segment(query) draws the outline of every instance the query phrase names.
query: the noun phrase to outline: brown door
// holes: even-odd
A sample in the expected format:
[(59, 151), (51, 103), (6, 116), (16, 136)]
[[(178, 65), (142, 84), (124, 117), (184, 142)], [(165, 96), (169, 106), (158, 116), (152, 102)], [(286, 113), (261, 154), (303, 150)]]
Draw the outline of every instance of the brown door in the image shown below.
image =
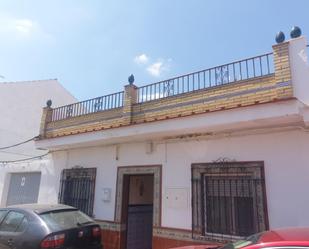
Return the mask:
[(153, 201), (154, 179), (154, 175), (127, 175), (124, 177), (123, 202), (123, 208), (122, 206), (123, 213), (122, 217), (126, 227), (126, 232), (121, 236), (125, 239), (122, 242), (123, 248), (130, 249), (152, 249), (152, 238), (153, 216)]
[[(121, 225), (121, 227), (125, 227), (127, 226), (128, 212), (129, 192), (130, 175), (124, 175), (123, 178), (122, 200)], [(120, 237), (120, 249), (126, 249), (127, 234), (126, 230), (121, 230)]]

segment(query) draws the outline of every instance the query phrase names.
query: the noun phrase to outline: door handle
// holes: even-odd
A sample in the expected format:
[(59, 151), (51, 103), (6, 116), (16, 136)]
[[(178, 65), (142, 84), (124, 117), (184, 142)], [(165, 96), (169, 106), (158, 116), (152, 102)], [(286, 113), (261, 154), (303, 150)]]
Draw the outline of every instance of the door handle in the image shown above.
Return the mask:
[(8, 241), (7, 242), (9, 246), (12, 246), (14, 244), (13, 239), (8, 239)]

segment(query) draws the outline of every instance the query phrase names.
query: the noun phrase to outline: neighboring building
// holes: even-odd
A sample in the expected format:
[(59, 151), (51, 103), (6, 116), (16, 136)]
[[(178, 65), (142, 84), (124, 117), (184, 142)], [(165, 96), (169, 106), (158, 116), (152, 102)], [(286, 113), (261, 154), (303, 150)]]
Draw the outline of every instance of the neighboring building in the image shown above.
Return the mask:
[[(51, 169), (50, 156), (45, 156), (41, 158), (35, 158), (31, 160), (23, 160), (46, 154), (46, 151), (42, 151), (36, 150), (34, 142), (31, 138), (39, 135), (42, 112), (42, 107), (48, 99), (52, 99), (55, 105), (66, 105), (77, 100), (55, 80), (42, 80), (40, 81), (10, 82), (0, 83), (0, 111), (1, 115), (0, 132), (0, 206), (33, 202), (58, 201), (55, 197), (55, 193), (49, 193), (45, 185), (52, 181), (56, 174)], [(31, 141), (11, 148), (3, 149), (5, 147), (23, 142), (31, 139)]]
[(132, 82), (121, 92), (57, 108), (44, 107), (41, 126), (41, 139), (35, 143), (38, 148), (49, 149), (52, 153), (52, 164), (48, 170), (55, 173), (49, 183), (41, 186), (52, 195), (49, 199), (54, 200), (59, 196), (59, 201), (78, 207), (102, 223), (104, 249), (145, 248), (164, 249), (180, 245), (231, 240), (270, 228), (289, 226), (309, 226), (309, 197), (307, 193), (309, 181), (309, 71), (305, 37), (300, 37), (273, 46), (273, 52), (141, 87), (135, 86)]

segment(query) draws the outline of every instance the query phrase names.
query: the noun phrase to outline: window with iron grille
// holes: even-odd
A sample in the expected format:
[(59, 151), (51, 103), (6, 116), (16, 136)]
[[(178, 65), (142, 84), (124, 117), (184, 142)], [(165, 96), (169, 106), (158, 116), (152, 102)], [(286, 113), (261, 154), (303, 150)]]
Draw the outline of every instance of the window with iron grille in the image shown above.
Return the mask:
[(59, 203), (69, 205), (77, 208), (88, 215), (92, 217), (93, 215), (93, 209), (95, 189), (96, 172), (96, 168), (74, 168), (72, 169), (64, 169), (62, 172), (60, 186), (59, 199)]
[(247, 236), (268, 229), (268, 223), (263, 162), (218, 162), (214, 163), (196, 164), (192, 165), (192, 188), (193, 214), (192, 221), (194, 234), (199, 234), (205, 236), (217, 237), (221, 235), (228, 236)]

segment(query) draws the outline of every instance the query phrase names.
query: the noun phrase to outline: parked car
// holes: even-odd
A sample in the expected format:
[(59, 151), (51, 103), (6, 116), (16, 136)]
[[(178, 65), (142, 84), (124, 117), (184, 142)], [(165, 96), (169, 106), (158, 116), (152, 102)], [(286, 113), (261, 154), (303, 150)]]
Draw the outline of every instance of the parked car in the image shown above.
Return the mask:
[(20, 205), (12, 206), (5, 208), (0, 208), (0, 249), (47, 249), (51, 248), (66, 249), (102, 249), (101, 240), (101, 230), (99, 225), (95, 223), (92, 219), (77, 209), (69, 206), (59, 204), (55, 205), (23, 204), (25, 205)]
[[(218, 248), (219, 249), (271, 249), (275, 248), (286, 249), (296, 249), (309, 247), (309, 228), (286, 228), (282, 229), (278, 229), (267, 231), (250, 236), (243, 240), (238, 241), (234, 243), (230, 243)], [(191, 246), (172, 248), (175, 249), (206, 249), (210, 247), (209, 245), (199, 245), (197, 246)]]

